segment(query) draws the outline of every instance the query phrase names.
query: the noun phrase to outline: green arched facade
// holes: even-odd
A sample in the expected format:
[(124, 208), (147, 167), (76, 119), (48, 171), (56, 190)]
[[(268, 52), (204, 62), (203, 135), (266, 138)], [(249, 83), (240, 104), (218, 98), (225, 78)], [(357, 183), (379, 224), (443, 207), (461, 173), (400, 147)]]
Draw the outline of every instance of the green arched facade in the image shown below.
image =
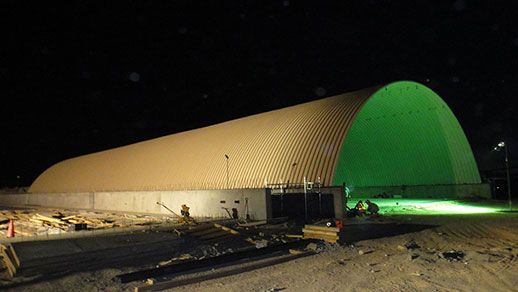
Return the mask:
[(345, 182), (349, 186), (390, 186), (480, 183), (480, 175), (468, 141), (459, 123), (450, 109), (442, 99), (430, 89), (416, 82), (402, 81), (383, 86), (369, 98), (357, 115), (343, 143), (333, 179), (333, 185), (341, 185)]

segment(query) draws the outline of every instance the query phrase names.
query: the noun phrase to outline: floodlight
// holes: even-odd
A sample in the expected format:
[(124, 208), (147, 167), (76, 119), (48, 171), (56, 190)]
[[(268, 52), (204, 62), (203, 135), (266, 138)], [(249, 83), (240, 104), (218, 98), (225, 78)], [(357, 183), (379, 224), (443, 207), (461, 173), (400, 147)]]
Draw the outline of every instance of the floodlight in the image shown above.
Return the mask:
[(512, 198), (511, 194), (510, 175), (510, 166), (508, 155), (508, 148), (503, 140), (497, 144), (497, 146), (493, 148), (496, 151), (503, 149), (505, 150), (505, 162), (506, 166), (507, 182), (508, 199), (509, 203), (509, 208), (511, 212), (512, 210)]

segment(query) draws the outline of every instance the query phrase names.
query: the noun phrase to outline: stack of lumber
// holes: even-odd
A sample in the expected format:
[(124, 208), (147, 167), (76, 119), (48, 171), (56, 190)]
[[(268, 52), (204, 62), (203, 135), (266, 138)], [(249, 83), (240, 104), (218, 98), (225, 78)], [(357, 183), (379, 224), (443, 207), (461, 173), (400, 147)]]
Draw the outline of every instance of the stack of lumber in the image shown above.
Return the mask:
[(239, 234), (239, 232), (227, 227), (217, 224), (203, 224), (189, 229), (182, 232), (188, 235), (194, 237), (207, 243), (209, 242), (226, 240), (230, 238), (235, 235)]
[(83, 229), (103, 229), (107, 228), (149, 224), (157, 221), (157, 218), (152, 218), (145, 216), (122, 214), (94, 213), (90, 212), (65, 212), (64, 210), (47, 212), (42, 214), (38, 213), (34, 210), (5, 210), (0, 212), (0, 236), (4, 237), (8, 226), (9, 220), (13, 220), (15, 224), (15, 236), (24, 236), (26, 237), (47, 234), (59, 233), (63, 231), (73, 231)]
[(308, 225), (306, 224), (302, 230), (304, 239), (318, 239), (326, 241), (326, 242), (335, 243), (340, 239), (340, 228), (336, 227), (330, 227), (319, 225)]

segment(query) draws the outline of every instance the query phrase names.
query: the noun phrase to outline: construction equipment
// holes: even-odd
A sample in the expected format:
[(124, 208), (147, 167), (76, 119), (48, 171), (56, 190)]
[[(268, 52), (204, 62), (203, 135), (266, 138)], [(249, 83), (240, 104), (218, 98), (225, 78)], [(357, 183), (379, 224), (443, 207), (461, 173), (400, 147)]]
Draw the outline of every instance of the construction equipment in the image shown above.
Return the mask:
[(233, 217), (228, 209), (229, 208), (224, 207), (220, 207), (226, 211), (230, 219), (233, 219)]
[(191, 217), (190, 216), (190, 212), (189, 214), (190, 207), (184, 204), (180, 207), (182, 208), (181, 212), (181, 216), (173, 211), (164, 204), (165, 203), (159, 202), (155, 202), (160, 205), (166, 209), (177, 217), (177, 224), (180, 225), (189, 225), (196, 224), (196, 221)]

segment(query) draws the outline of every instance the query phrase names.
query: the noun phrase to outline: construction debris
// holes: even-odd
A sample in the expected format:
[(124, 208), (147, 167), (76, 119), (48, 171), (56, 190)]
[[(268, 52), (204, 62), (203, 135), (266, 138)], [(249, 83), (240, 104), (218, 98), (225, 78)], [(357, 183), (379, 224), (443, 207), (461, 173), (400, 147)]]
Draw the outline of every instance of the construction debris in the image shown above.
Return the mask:
[(212, 242), (216, 241), (220, 242), (226, 240), (235, 235), (239, 234), (239, 232), (227, 227), (217, 224), (214, 223), (210, 224), (205, 224), (185, 230), (184, 233), (188, 235), (196, 238), (205, 242)]
[(5, 245), (0, 245), (0, 256), (2, 257), (0, 265), (0, 278), (4, 279), (5, 278), (11, 279), (16, 275), (17, 270), (20, 266), (20, 262), (14, 250), (11, 245), (3, 246)]
[(340, 228), (336, 227), (330, 227), (318, 225), (308, 225), (306, 224), (302, 230), (304, 235), (303, 236), (304, 239), (318, 239), (323, 240), (330, 243), (336, 243), (340, 238)]
[(185, 261), (168, 265), (162, 267), (138, 271), (120, 275), (116, 277), (123, 283), (139, 280), (144, 280), (150, 278), (155, 278), (166, 275), (171, 276), (179, 273), (186, 274), (192, 271), (198, 271), (201, 269), (211, 270), (215, 267), (232, 263), (242, 263), (243, 260), (250, 260), (254, 258), (264, 258), (264, 256), (276, 256), (279, 252), (284, 254), (290, 249), (300, 248), (305, 243), (302, 241), (295, 241), (284, 244), (278, 244), (259, 249), (251, 247), (245, 248), (235, 252), (212, 257), (208, 257), (194, 261)]
[(182, 254), (178, 257), (176, 257), (166, 261), (162, 261), (158, 263), (157, 267), (165, 266), (170, 264), (176, 262), (193, 259), (194, 258), (192, 255), (188, 254)]
[(196, 224), (196, 221), (191, 217), (189, 212), (190, 208), (186, 205), (185, 204), (181, 205), (181, 216), (177, 214), (177, 213), (173, 211), (162, 202), (155, 202), (159, 205), (160, 205), (170, 212), (175, 215), (177, 219), (176, 223), (179, 225), (191, 225)]
[(267, 224), (267, 221), (265, 220), (261, 221), (259, 221), (247, 223), (243, 223), (237, 224), (241, 227), (250, 227), (263, 225)]
[(207, 272), (197, 274), (193, 274), (181, 279), (174, 278), (171, 280), (149, 284), (149, 282), (135, 287), (135, 292), (152, 291), (161, 291), (163, 290), (208, 280), (229, 276), (270, 266), (313, 255), (315, 253), (310, 251), (296, 252), (294, 250), (290, 249), (288, 254), (282, 254), (264, 259), (260, 259), (252, 258), (250, 262), (238, 265), (231, 265), (225, 268), (218, 267), (218, 269), (212, 269)]
[(83, 230), (88, 229), (103, 229), (117, 227), (141, 226), (164, 221), (163, 217), (153, 217), (141, 215), (117, 214), (111, 213), (79, 211), (51, 210), (39, 210), (42, 214), (38, 213), (33, 210), (4, 210), (0, 212), (0, 237), (5, 238), (10, 220), (12, 220), (15, 226), (15, 236), (29, 237), (43, 235), (60, 234), (58, 233)]

